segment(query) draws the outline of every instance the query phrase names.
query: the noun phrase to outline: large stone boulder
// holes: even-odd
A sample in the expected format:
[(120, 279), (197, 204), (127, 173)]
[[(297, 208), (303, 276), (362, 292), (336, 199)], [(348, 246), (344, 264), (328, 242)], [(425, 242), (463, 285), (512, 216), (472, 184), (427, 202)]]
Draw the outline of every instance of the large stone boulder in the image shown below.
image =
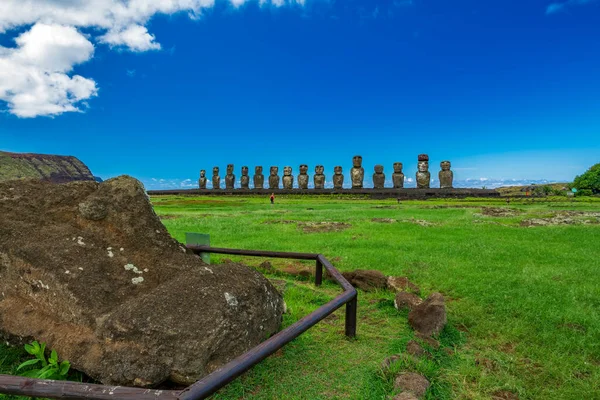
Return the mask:
[(56, 183), (62, 183), (74, 181), (89, 180), (95, 180), (88, 167), (76, 157), (40, 154), (4, 152), (0, 151), (0, 181), (4, 181), (18, 179), (37, 179), (50, 181)]
[(36, 181), (13, 181), (0, 183), (0, 336), (15, 343), (34, 339), (46, 342), (77, 369), (106, 384), (150, 386), (169, 380), (182, 384), (190, 384), (263, 341), (280, 328), (284, 304), (281, 296), (269, 282), (257, 272), (240, 264), (207, 265), (171, 237), (154, 212), (141, 183), (129, 177), (119, 177), (102, 183), (84, 182), (58, 184)]
[(424, 336), (438, 335), (447, 323), (447, 318), (444, 297), (439, 293), (433, 293), (423, 302), (415, 306), (409, 314), (409, 323), (415, 331)]

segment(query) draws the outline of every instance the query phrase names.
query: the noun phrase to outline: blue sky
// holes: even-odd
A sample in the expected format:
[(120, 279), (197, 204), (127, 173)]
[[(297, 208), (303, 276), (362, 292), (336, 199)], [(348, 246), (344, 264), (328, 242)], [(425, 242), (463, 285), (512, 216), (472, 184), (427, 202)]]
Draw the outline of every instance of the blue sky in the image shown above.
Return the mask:
[[(197, 180), (198, 170), (220, 166), (224, 177), (226, 164), (235, 163), (237, 176), (242, 165), (293, 166), (295, 175), (300, 164), (324, 164), (329, 178), (335, 165), (342, 165), (348, 175), (354, 153), (363, 155), (365, 169), (370, 176), (375, 164), (383, 164), (390, 178), (394, 161), (404, 162), (406, 176), (414, 177), (418, 153), (429, 153), (432, 175), (437, 175), (440, 160), (451, 159), (456, 179), (535, 180), (569, 180), (600, 160), (600, 1), (587, 0), (552, 1), (540, 0), (503, 2), (400, 0), (275, 2), (194, 0), (198, 7), (167, 9), (156, 0), (156, 12), (135, 15), (135, 28), (111, 16), (91, 23), (81, 13), (101, 14), (103, 9), (59, 10), (61, 2), (44, 1), (46, 9), (35, 15), (21, 15), (17, 0), (8, 0), (8, 14), (0, 12), (0, 62), (0, 102), (0, 146), (1, 150), (76, 155), (103, 179), (125, 173), (140, 178), (150, 187), (159, 178), (178, 186), (185, 179)], [(37, 87), (19, 79), (24, 70), (43, 74)], [(50, 56), (42, 51), (58, 44), (44, 42), (48, 36), (65, 38)], [(55, 92), (63, 84), (70, 89)]]

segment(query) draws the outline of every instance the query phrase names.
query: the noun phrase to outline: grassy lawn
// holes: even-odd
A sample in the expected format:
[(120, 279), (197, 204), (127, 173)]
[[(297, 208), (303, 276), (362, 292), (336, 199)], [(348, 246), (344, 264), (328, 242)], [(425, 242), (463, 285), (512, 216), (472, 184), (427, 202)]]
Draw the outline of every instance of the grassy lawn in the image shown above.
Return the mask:
[[(432, 383), (427, 399), (600, 399), (600, 200), (563, 202), (560, 198), (532, 203), (514, 202), (508, 207), (503, 200), (410, 201), (397, 204), (395, 200), (340, 199), (333, 197), (279, 197), (272, 207), (266, 198), (238, 197), (154, 197), (155, 209), (173, 236), (183, 242), (186, 232), (210, 233), (212, 246), (254, 249), (323, 253), (339, 270), (377, 269), (389, 275), (407, 276), (421, 288), (423, 297), (437, 290), (446, 297), (449, 323), (440, 336), (440, 349), (427, 348), (432, 355), (419, 360), (405, 356), (385, 375), (379, 365), (388, 356), (404, 352), (406, 343), (414, 337), (405, 314), (394, 309), (392, 293), (385, 291), (373, 293), (359, 292), (359, 320), (357, 340), (345, 339), (343, 308), (215, 395), (214, 399), (385, 399), (393, 393), (393, 373), (404, 369), (422, 372)], [(276, 276), (289, 282), (284, 296), (289, 309), (284, 324), (290, 325), (340, 293), (335, 285), (328, 283), (317, 290), (312, 283), (283, 275)], [(21, 353), (0, 346), (0, 371), (12, 371)], [(277, 268), (300, 262), (296, 261), (270, 260)], [(259, 265), (264, 259), (243, 258), (248, 265)]]

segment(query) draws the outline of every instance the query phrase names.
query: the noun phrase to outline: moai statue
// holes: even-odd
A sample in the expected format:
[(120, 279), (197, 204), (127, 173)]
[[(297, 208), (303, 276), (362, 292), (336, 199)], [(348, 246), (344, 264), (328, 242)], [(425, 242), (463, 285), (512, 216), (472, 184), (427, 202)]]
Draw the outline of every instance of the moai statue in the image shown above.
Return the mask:
[(241, 170), (241, 175), (242, 173), (241, 180), (241, 188), (244, 189), (249, 189), (249, 176), (248, 174), (249, 170), (247, 166), (243, 166)]
[(220, 188), (220, 184), (219, 167), (214, 167), (213, 170), (213, 175), (212, 180), (213, 190), (221, 189)]
[(373, 185), (374, 189), (383, 189), (385, 185), (385, 175), (383, 172), (384, 168), (383, 165), (376, 165), (374, 168), (375, 172), (373, 175)]
[(255, 174), (253, 177), (254, 189), (263, 189), (264, 187), (264, 182), (263, 167), (261, 166), (256, 166), (255, 169)]
[(363, 188), (364, 174), (364, 169), (362, 166), (362, 158), (359, 154), (353, 157), (353, 167), (351, 170), (352, 189), (359, 189)]
[(417, 188), (430, 188), (430, 173), (428, 170), (429, 166), (428, 162), (429, 158), (427, 154), (420, 154), (418, 157), (418, 171), (416, 175), (417, 184)]
[(227, 167), (227, 173), (225, 179), (226, 190), (227, 189), (234, 189), (235, 183), (235, 175), (233, 174), (234, 170), (234, 165), (232, 164), (228, 164)]
[(451, 165), (450, 161), (442, 161), (440, 164), (441, 170), (439, 173), (440, 188), (444, 189), (445, 188), (453, 188), (453, 173), (450, 169)]
[(308, 189), (308, 187), (309, 177), (307, 173), (308, 171), (308, 165), (302, 164), (304, 165), (300, 165), (299, 170), (300, 172), (298, 176), (298, 185), (299, 189)]
[(313, 178), (314, 180), (314, 188), (317, 189), (324, 189), (325, 183), (325, 175), (323, 174), (324, 170), (324, 166), (318, 164), (315, 168), (315, 174)]
[(284, 189), (293, 189), (293, 186), (294, 178), (292, 174), (292, 167), (290, 166), (285, 166), (284, 169), (284, 175), (282, 179)]
[(404, 186), (404, 179), (405, 177), (403, 173), (403, 164), (399, 162), (397, 162), (393, 164), (394, 172), (392, 175), (393, 185), (394, 188), (403, 188)]
[(274, 166), (272, 166), (271, 168), (270, 166), (269, 186), (270, 189), (279, 189), (280, 179), (278, 175), (278, 167)]
[(334, 189), (343, 189), (344, 176), (342, 173), (342, 167), (340, 166), (335, 166), (334, 168), (334, 172), (333, 181)]
[(206, 189), (207, 183), (206, 172), (205, 170), (201, 170), (200, 173), (199, 184), (199, 188), (202, 189)]

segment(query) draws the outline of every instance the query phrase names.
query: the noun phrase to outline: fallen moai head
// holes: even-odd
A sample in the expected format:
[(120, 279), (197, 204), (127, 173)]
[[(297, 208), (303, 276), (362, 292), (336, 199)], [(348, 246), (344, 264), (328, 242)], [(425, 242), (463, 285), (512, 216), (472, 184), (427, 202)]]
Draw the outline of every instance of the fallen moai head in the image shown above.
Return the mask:
[(154, 212), (142, 185), (133, 178), (122, 176), (102, 183), (78, 182), (58, 185), (45, 182), (24, 181), (0, 183), (0, 336), (15, 343), (34, 339), (46, 342), (77, 369), (106, 384), (150, 386), (169, 380), (182, 384), (190, 384), (265, 340), (280, 328), (284, 304), (281, 295), (262, 275), (240, 264), (207, 265), (171, 237)]

